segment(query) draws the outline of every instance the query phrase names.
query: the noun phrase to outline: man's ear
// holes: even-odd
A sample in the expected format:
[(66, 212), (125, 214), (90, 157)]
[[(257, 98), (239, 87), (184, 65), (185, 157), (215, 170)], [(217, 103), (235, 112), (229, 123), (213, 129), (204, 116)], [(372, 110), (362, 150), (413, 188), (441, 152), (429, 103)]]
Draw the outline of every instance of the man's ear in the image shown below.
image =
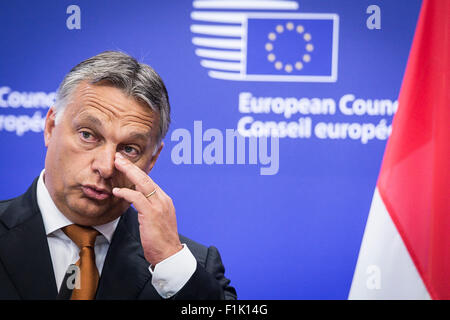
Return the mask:
[(164, 142), (161, 142), (161, 143), (157, 151), (152, 157), (147, 173), (149, 173), (152, 169), (155, 164), (157, 159), (158, 159), (160, 153), (164, 146)]
[(54, 107), (54, 106), (50, 108), (47, 113), (46, 118), (44, 130), (44, 134), (45, 146), (48, 147), (53, 131), (56, 125), (55, 122), (56, 113)]

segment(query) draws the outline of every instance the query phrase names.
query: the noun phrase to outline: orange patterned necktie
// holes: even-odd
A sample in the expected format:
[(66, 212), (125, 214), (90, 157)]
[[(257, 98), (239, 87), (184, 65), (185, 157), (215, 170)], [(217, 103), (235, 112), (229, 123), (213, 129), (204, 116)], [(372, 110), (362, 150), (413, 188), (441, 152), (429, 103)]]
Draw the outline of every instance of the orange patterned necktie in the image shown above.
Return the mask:
[(79, 253), (79, 260), (75, 263), (79, 268), (79, 278), (80, 276), (79, 288), (74, 288), (71, 296), (71, 300), (93, 300), (95, 297), (99, 279), (99, 274), (96, 265), (94, 248), (96, 236), (100, 234), (97, 230), (90, 227), (86, 227), (74, 224), (62, 228), (63, 232), (77, 245), (80, 250)]

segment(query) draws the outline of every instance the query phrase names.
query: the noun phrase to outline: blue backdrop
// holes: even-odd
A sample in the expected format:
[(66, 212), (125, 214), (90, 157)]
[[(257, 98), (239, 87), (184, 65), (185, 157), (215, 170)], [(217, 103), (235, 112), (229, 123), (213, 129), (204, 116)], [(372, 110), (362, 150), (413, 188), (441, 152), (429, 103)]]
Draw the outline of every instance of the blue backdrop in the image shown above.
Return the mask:
[[(43, 120), (54, 99), (54, 93), (64, 76), (75, 64), (104, 50), (121, 50), (154, 67), (167, 84), (172, 108), (172, 124), (165, 141), (165, 147), (150, 176), (174, 199), (180, 232), (204, 244), (218, 246), (226, 268), (226, 276), (231, 279), (240, 299), (347, 299), (366, 221), (421, 4), (420, 0), (381, 1), (377, 0), (219, 1), (78, 0), (42, 1), (17, 0), (0, 2), (0, 177), (0, 199), (6, 199), (23, 193), (44, 166), (45, 150), (42, 131)], [(204, 154), (200, 164), (194, 164), (194, 121), (201, 121), (203, 133), (212, 127), (222, 134), (225, 143), (227, 129), (239, 129), (242, 135), (259, 134), (267, 123), (276, 126), (279, 137), (279, 163), (269, 175), (262, 175), (261, 168), (266, 167), (260, 157), (255, 165), (247, 157), (243, 164), (207, 163)], [(173, 134), (178, 129), (186, 129), (192, 137), (192, 161), (176, 162), (173, 153), (180, 141)], [(205, 138), (201, 147), (205, 150), (209, 143)]]

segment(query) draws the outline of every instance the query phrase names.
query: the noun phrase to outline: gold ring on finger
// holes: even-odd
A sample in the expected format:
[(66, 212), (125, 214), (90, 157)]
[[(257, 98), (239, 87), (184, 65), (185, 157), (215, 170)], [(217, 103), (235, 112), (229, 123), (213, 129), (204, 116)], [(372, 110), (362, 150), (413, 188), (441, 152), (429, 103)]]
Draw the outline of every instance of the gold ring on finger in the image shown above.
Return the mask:
[(152, 192), (145, 196), (147, 198), (151, 197), (152, 195), (156, 193), (157, 189), (155, 188)]

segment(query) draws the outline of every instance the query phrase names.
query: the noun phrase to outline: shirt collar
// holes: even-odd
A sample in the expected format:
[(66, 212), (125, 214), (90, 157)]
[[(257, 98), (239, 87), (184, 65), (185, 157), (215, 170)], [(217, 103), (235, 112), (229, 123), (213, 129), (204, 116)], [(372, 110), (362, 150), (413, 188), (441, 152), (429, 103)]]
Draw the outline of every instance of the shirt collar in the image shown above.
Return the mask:
[[(38, 206), (41, 212), (46, 233), (47, 236), (68, 225), (73, 224), (56, 206), (49, 193), (45, 185), (44, 180), (44, 176), (45, 168), (41, 173), (38, 180), (37, 187), (37, 198)], [(110, 244), (113, 235), (118, 223), (120, 217), (112, 221), (102, 225), (92, 226), (103, 235)]]

